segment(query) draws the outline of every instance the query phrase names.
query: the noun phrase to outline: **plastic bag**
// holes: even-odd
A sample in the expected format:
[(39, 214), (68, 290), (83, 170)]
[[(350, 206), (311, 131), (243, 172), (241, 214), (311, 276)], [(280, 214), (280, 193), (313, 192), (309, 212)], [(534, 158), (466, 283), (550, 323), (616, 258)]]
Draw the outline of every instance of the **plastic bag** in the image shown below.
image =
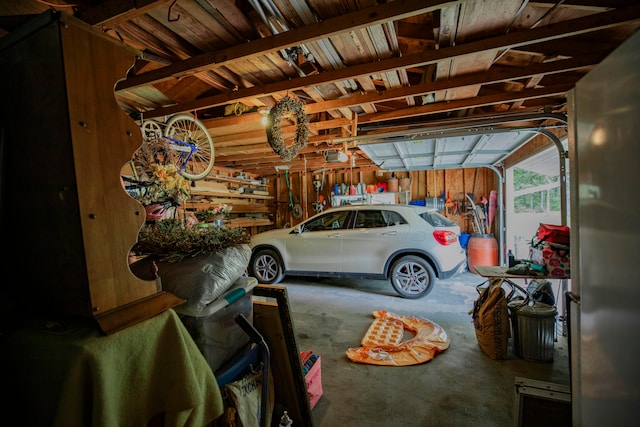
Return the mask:
[(261, 415), (261, 408), (263, 380), (263, 368), (261, 364), (258, 369), (247, 374), (240, 379), (224, 386), (223, 391), (225, 403), (225, 413), (217, 422), (214, 426), (223, 426), (254, 427), (262, 425), (261, 421), (261, 417), (265, 417), (267, 427), (271, 424), (271, 419), (273, 414), (274, 404), (274, 384), (270, 369), (268, 373), (268, 389), (266, 407), (266, 413)]
[(181, 307), (185, 313), (197, 313), (203, 310), (213, 301), (228, 290), (246, 271), (251, 255), (251, 248), (245, 244), (231, 246), (209, 254), (199, 255), (192, 258), (186, 258), (179, 262), (155, 261), (151, 258), (141, 260), (129, 266), (134, 274), (142, 279), (153, 280), (157, 273), (162, 283), (162, 290), (170, 292), (176, 296), (187, 300)]
[(551, 306), (555, 306), (555, 299), (551, 282), (547, 280), (535, 279), (529, 283), (527, 287), (527, 291), (531, 299), (536, 302), (541, 302), (547, 304)]
[(169, 262), (161, 261), (157, 262), (158, 274), (161, 278), (163, 290), (169, 291), (178, 297), (188, 300), (181, 307), (187, 312), (196, 312), (204, 310), (206, 306), (219, 297), (232, 286), (235, 281), (240, 278), (247, 268), (251, 254), (251, 250), (248, 245), (243, 244), (229, 247), (214, 253), (188, 258), (178, 262)]

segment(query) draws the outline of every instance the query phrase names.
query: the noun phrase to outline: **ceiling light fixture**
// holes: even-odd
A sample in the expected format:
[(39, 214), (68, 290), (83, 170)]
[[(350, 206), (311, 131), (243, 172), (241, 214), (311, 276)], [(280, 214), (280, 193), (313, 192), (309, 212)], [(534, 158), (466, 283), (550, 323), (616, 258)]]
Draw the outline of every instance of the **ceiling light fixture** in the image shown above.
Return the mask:
[(258, 111), (261, 115), (261, 125), (264, 127), (266, 127), (268, 123), (268, 118), (270, 111), (270, 109), (259, 109)]

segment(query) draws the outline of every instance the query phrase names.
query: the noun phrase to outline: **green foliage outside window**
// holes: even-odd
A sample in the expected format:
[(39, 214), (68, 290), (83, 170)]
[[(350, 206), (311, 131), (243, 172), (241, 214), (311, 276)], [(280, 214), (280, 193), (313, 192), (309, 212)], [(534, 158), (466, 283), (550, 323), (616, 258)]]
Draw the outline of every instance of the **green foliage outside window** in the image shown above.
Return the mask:
[[(560, 196), (559, 177), (544, 175), (524, 169), (514, 168), (514, 191), (521, 191), (538, 187), (547, 187), (541, 190), (516, 196), (514, 200), (514, 211), (518, 213), (533, 212), (538, 213), (548, 211), (560, 211)], [(555, 186), (550, 186), (553, 184), (558, 184)]]

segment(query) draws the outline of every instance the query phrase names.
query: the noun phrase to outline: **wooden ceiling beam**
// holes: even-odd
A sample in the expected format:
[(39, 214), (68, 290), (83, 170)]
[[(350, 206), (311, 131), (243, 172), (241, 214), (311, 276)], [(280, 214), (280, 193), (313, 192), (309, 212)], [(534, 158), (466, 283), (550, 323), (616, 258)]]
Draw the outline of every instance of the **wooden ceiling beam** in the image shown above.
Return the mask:
[[(236, 144), (232, 145), (226, 144), (219, 147), (215, 144), (216, 150), (216, 158), (231, 156), (244, 155), (260, 153), (268, 153), (273, 151), (266, 140), (266, 134), (264, 134), (262, 143)], [(319, 135), (309, 137), (307, 147), (299, 152), (301, 153), (308, 152), (315, 152), (320, 149), (325, 145), (330, 146), (332, 141), (337, 138), (341, 138), (343, 136), (341, 135), (330, 136)], [(339, 147), (343, 147), (341, 143)]]
[[(536, 89), (483, 96), (478, 97), (481, 104), (486, 105), (501, 104), (518, 101), (524, 98), (545, 98), (554, 94), (563, 94), (573, 86), (569, 84), (551, 88)], [(216, 162), (233, 162), (241, 164), (252, 159), (251, 155), (259, 157), (273, 153), (269, 145), (265, 142), (260, 144), (244, 145), (237, 145), (216, 149)], [(414, 116), (438, 113), (455, 109), (466, 109), (474, 100), (459, 100), (432, 104), (427, 107), (441, 106), (439, 110), (432, 108), (427, 112), (419, 107), (408, 108), (404, 110), (412, 110)], [(313, 153), (329, 149), (339, 149), (343, 146), (332, 142), (340, 137), (328, 137), (319, 135), (310, 138), (307, 148), (300, 150), (300, 154)], [(370, 122), (395, 119), (395, 112), (373, 114), (369, 117), (363, 116), (358, 120), (362, 122)]]
[(519, 79), (531, 78), (535, 76), (559, 73), (575, 70), (597, 64), (606, 55), (585, 56), (559, 61), (532, 65), (525, 68), (499, 69), (492, 69), (488, 71), (470, 74), (442, 81), (423, 83), (404, 88), (386, 90), (374, 93), (354, 94), (347, 98), (328, 101), (315, 104), (309, 104), (305, 106), (305, 113), (309, 114), (334, 108), (359, 105), (365, 103), (377, 103), (400, 99), (410, 96), (420, 96), (429, 93), (458, 87), (481, 84), (490, 84)]
[(395, 120), (401, 118), (414, 117), (428, 114), (439, 113), (475, 107), (514, 102), (526, 99), (545, 97), (557, 95), (565, 95), (567, 91), (573, 88), (574, 84), (560, 84), (562, 85), (533, 89), (527, 89), (517, 92), (508, 92), (476, 97), (472, 98), (448, 101), (403, 109), (399, 110), (360, 116), (359, 123), (382, 122), (380, 121)]
[(144, 113), (148, 117), (165, 116), (181, 112), (213, 107), (271, 93), (293, 91), (307, 87), (330, 83), (346, 79), (409, 67), (415, 67), (436, 63), (440, 61), (491, 50), (499, 50), (527, 45), (595, 31), (630, 22), (640, 20), (640, 5), (583, 17), (529, 30), (525, 30), (436, 50), (423, 52), (366, 64), (360, 64), (340, 69), (332, 70), (316, 74), (249, 88), (242, 88), (237, 90), (151, 111)]
[(88, 7), (81, 4), (77, 6), (76, 17), (92, 25), (111, 28), (138, 17), (164, 4), (170, 3), (173, 0), (138, 0), (132, 1), (112, 0), (100, 2), (100, 3), (94, 6)]
[[(589, 55), (580, 57), (532, 65), (525, 68), (501, 68), (450, 79), (446, 81), (423, 83), (404, 88), (386, 90), (373, 93), (355, 94), (344, 98), (312, 104), (307, 104), (304, 108), (305, 114), (312, 114), (335, 109), (371, 103), (378, 103), (413, 96), (418, 96), (433, 92), (441, 91), (456, 87), (483, 83), (487, 84), (503, 82), (511, 80), (532, 78), (552, 74), (576, 70), (597, 64), (605, 55)], [(201, 119), (206, 126), (212, 129), (258, 122), (262, 116), (258, 113), (246, 113), (239, 116), (221, 117), (210, 119)], [(324, 126), (312, 128), (317, 130), (343, 126), (350, 122), (346, 119), (336, 119), (321, 122), (326, 124)], [(314, 121), (309, 126), (317, 126)], [(242, 139), (242, 134), (238, 134), (238, 139)]]
[(173, 79), (222, 66), (239, 59), (246, 59), (298, 45), (333, 36), (342, 33), (377, 24), (382, 24), (390, 20), (397, 20), (412, 16), (426, 13), (457, 2), (449, 0), (398, 0), (391, 2), (363, 9), (275, 35), (251, 41), (243, 44), (209, 52), (189, 58), (162, 68), (127, 78), (116, 85), (116, 91), (122, 90), (142, 85), (152, 84), (162, 80)]

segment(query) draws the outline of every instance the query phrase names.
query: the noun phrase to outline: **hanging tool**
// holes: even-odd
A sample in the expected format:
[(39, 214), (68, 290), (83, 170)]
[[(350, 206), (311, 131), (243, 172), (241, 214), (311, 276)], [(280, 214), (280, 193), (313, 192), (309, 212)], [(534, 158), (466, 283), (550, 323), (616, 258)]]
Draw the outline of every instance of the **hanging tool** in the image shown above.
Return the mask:
[(488, 217), (489, 223), (489, 228), (491, 229), (495, 216), (497, 209), (497, 193), (495, 189), (490, 192), (489, 205)]
[[(450, 216), (449, 215), (454, 213), (454, 204), (450, 196), (450, 192), (445, 193), (447, 194), (445, 202), (445, 212), (446, 216)], [(444, 189), (443, 191), (443, 199), (444, 197)]]
[[(319, 193), (323, 190), (325, 179), (325, 173), (326, 169), (324, 168), (320, 171), (322, 172), (322, 176), (321, 180), (317, 180), (318, 176), (316, 175), (313, 183), (316, 193), (316, 201), (313, 202), (313, 207), (315, 214), (323, 211), (326, 201), (325, 203), (324, 195)], [(314, 171), (315, 174), (319, 171)]]
[(460, 213), (463, 213), (467, 211), (465, 199), (465, 194), (464, 192), (460, 192), (457, 196), (457, 200), (459, 205), (459, 209)]
[(470, 203), (472, 207), (473, 216), (474, 220), (475, 227), (474, 227), (477, 231), (478, 233), (482, 233), (481, 221), (479, 216), (477, 207), (469, 194), (465, 194)]
[(294, 218), (299, 219), (303, 216), (303, 211), (298, 196), (294, 196), (293, 201), (294, 199), (294, 202), (292, 214)]
[(292, 193), (289, 176), (289, 169), (285, 170), (285, 179), (288, 191), (289, 201), (289, 206), (292, 211), (293, 211), (293, 198)]
[(483, 229), (485, 234), (489, 234), (488, 213), (488, 201), (485, 196), (481, 196), (481, 204), (483, 205), (482, 209), (483, 215), (484, 213), (483, 224)]
[(294, 203), (294, 198), (292, 193), (290, 181), (289, 176), (289, 172), (288, 168), (285, 172), (285, 177), (288, 190), (289, 200), (289, 206), (291, 210), (292, 216), (297, 219), (302, 216), (302, 209), (296, 196)]

